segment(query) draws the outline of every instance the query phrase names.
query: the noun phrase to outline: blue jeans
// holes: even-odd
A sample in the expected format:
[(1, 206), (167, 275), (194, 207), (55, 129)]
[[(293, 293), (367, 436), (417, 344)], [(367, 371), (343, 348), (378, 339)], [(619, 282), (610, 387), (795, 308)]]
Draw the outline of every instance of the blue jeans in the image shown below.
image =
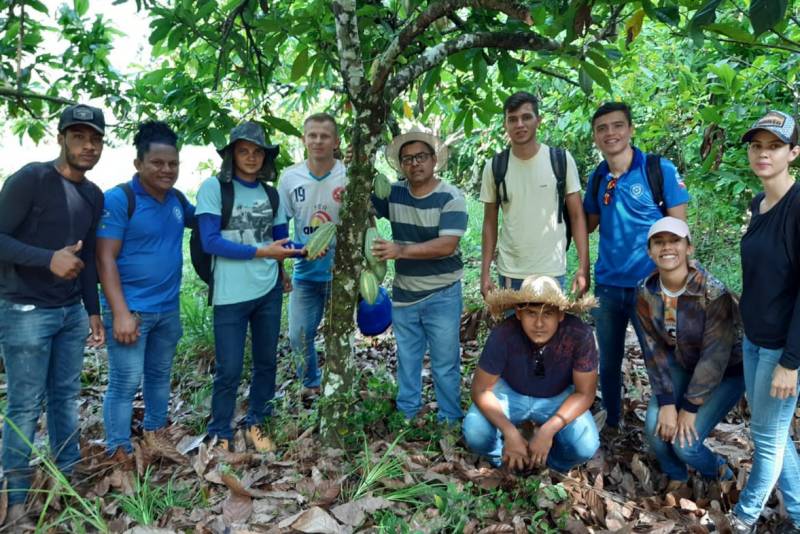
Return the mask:
[[(87, 315), (81, 303), (55, 308), (44, 308), (16, 304), (0, 298), (0, 340), (6, 371), (8, 401), (3, 432), (2, 464), (8, 483), (8, 505), (20, 504), (25, 501), (33, 470), (29, 466), (31, 450), (28, 444), (33, 443), (43, 403), (47, 410), (47, 425), (51, 452), (59, 469), (68, 474), (74, 464), (80, 461), (77, 401), (81, 386), (80, 378), (83, 361), (85, 342), (90, 330)], [(19, 433), (11, 428), (9, 421), (18, 427)]]
[(595, 295), (599, 302), (599, 307), (592, 310), (595, 323), (599, 354), (599, 373), (602, 402), (607, 414), (606, 424), (610, 427), (617, 427), (621, 416), (622, 362), (625, 352), (625, 340), (628, 321), (632, 323), (641, 347), (643, 338), (636, 314), (636, 288), (627, 288), (597, 284), (595, 288)]
[(133, 451), (130, 438), (133, 401), (141, 383), (145, 408), (144, 429), (148, 431), (156, 430), (166, 426), (170, 392), (172, 363), (177, 345), (182, 335), (179, 309), (161, 313), (150, 313), (140, 312), (140, 335), (134, 344), (122, 344), (113, 339), (113, 316), (111, 311), (106, 309), (103, 314), (107, 341), (109, 365), (108, 388), (104, 399), (103, 410), (107, 451), (112, 455), (120, 446), (128, 453)]
[(214, 306), (214, 326), (216, 357), (211, 412), (211, 419), (207, 434), (229, 440), (233, 438), (232, 421), (236, 404), (236, 396), (243, 368), (244, 354), (248, 324), (251, 330), (252, 346), (252, 373), (248, 411), (246, 421), (247, 427), (261, 424), (272, 411), (271, 403), (275, 392), (277, 363), (276, 354), (281, 320), (282, 286), (280, 282), (265, 295), (253, 300), (226, 305)]
[(798, 398), (794, 396), (783, 400), (772, 397), (770, 393), (773, 372), (782, 354), (782, 349), (773, 350), (757, 346), (745, 337), (743, 343), (743, 352), (746, 389), (746, 394), (751, 410), (750, 432), (755, 448), (752, 468), (746, 485), (741, 494), (734, 513), (747, 524), (755, 524), (776, 482), (782, 494), (787, 514), (796, 525), (800, 525), (800, 457), (790, 435), (790, 428)]
[[(548, 466), (560, 472), (565, 473), (575, 466), (585, 462), (592, 458), (599, 447), (599, 434), (591, 413), (587, 410), (559, 431), (555, 436), (547, 460)], [(512, 389), (503, 379), (499, 379), (492, 390), (501, 405), (504, 415), (516, 426), (528, 420), (540, 425), (553, 416), (568, 396), (573, 393), (574, 387), (570, 386), (558, 395), (548, 398), (541, 398), (523, 395)], [(500, 467), (504, 440), (502, 432), (489, 421), (474, 403), (463, 420), (463, 434), (468, 447), (475, 452), (487, 457), (493, 465)]]
[(398, 409), (409, 419), (413, 418), (422, 407), (422, 368), (424, 354), (429, 350), (434, 387), (439, 409), (439, 420), (459, 421), (463, 415), (460, 405), (460, 322), (462, 306), (462, 287), (459, 281), (435, 293), (426, 299), (411, 305), (392, 307), (393, 329), (397, 344), (398, 370), (398, 391), (396, 402)]
[[(716, 479), (720, 477), (719, 468), (727, 463), (724, 458), (713, 453), (703, 443), (712, 430), (737, 403), (744, 391), (744, 378), (740, 376), (724, 377), (706, 400), (696, 414), (695, 427), (700, 440), (693, 440), (692, 445), (681, 446), (677, 440), (674, 444), (662, 440), (655, 432), (658, 420), (659, 406), (655, 395), (651, 395), (647, 410), (645, 425), (645, 436), (663, 471), (670, 480), (684, 481), (688, 479), (687, 465), (692, 467), (705, 478)], [(674, 397), (678, 402), (683, 397), (693, 376), (670, 357), (670, 375), (672, 380)]]
[[(498, 286), (500, 289), (507, 288), (519, 290), (524, 279), (511, 278), (503, 275), (498, 275)], [(565, 275), (560, 275), (562, 276), (553, 277), (559, 284), (563, 291), (566, 279)]]
[(318, 357), (315, 345), (315, 337), (331, 292), (331, 281), (325, 281), (321, 282), (304, 280), (294, 278), (293, 283), (293, 288), (289, 298), (289, 340), (293, 355), (296, 359), (297, 377), (303, 377), (303, 385), (308, 388), (321, 386), (321, 372), (318, 366)]

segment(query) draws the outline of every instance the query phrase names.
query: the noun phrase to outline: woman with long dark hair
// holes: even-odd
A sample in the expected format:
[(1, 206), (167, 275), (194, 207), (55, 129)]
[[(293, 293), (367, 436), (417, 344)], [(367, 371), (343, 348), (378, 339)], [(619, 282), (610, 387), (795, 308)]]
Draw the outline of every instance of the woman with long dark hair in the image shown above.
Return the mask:
[(762, 183), (763, 191), (754, 197), (750, 209), (753, 217), (741, 242), (741, 256), (743, 271), (743, 289), (741, 308), (744, 329), (743, 354), (747, 398), (751, 409), (750, 430), (755, 449), (750, 477), (730, 518), (733, 533), (753, 533), (760, 514), (774, 486), (778, 484), (790, 521), (786, 526), (786, 532), (800, 532), (800, 458), (789, 433), (798, 397), (798, 367), (800, 363), (800, 187), (789, 172), (789, 166), (800, 154), (797, 123), (791, 115), (771, 110), (746, 132), (741, 141), (748, 144), (749, 166)]

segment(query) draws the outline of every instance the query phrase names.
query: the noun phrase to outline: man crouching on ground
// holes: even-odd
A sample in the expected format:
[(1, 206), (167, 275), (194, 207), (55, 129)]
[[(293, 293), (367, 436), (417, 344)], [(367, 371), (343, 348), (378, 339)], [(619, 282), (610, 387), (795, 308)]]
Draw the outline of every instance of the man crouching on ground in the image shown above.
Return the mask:
[[(545, 465), (563, 473), (591, 458), (599, 446), (599, 435), (590, 408), (596, 395), (598, 358), (592, 329), (574, 314), (583, 312), (596, 305), (593, 297), (585, 297), (576, 302), (565, 298), (557, 281), (547, 276), (528, 276), (518, 291), (507, 289), (490, 292), (486, 299), (490, 312), (496, 317), (512, 307), (516, 312), (493, 329), (487, 341), (474, 374), (471, 392), (474, 402), (464, 420), (463, 434), (470, 449), (489, 458), (489, 462), (498, 467), (503, 463), (513, 469), (523, 469)], [(536, 432), (527, 443), (516, 426), (529, 420), (537, 425)]]

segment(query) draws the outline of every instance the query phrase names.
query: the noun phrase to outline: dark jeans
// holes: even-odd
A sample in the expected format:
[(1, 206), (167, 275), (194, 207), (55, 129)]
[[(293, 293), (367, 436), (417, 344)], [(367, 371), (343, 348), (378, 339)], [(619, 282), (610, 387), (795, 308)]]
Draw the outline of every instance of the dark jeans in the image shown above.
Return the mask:
[(600, 305), (592, 311), (595, 322), (600, 361), (599, 372), (603, 406), (607, 412), (606, 424), (610, 427), (618, 427), (621, 412), (622, 362), (625, 351), (625, 340), (628, 321), (632, 324), (640, 344), (642, 346), (642, 333), (636, 314), (636, 288), (627, 288), (596, 284), (595, 293)]
[[(80, 378), (83, 361), (85, 342), (89, 329), (87, 314), (80, 303), (58, 308), (41, 308), (30, 305), (20, 305), (0, 299), (0, 338), (7, 376), (7, 407), (3, 433), (2, 464), (8, 483), (8, 505), (20, 504), (25, 501), (32, 473), (29, 463), (39, 416), (44, 403), (47, 410), (47, 425), (51, 452), (59, 469), (66, 473), (80, 460), (77, 400), (81, 388)], [(13, 422), (20, 432), (13, 429), (8, 422)]]
[(277, 285), (267, 294), (257, 299), (233, 304), (214, 306), (214, 327), (216, 356), (211, 413), (212, 417), (207, 434), (225, 439), (233, 439), (232, 421), (236, 404), (236, 396), (243, 368), (244, 352), (248, 323), (251, 329), (252, 347), (252, 374), (248, 412), (246, 418), (247, 426), (261, 424), (271, 413), (271, 404), (275, 391), (277, 362), (276, 357), (281, 318), (282, 286), (279, 279)]
[(140, 336), (133, 344), (122, 344), (113, 339), (113, 313), (106, 308), (103, 312), (108, 350), (109, 368), (108, 388), (104, 400), (103, 408), (107, 450), (110, 455), (120, 447), (130, 453), (133, 449), (130, 438), (134, 398), (141, 384), (145, 408), (143, 427), (147, 432), (165, 427), (168, 421), (172, 365), (177, 345), (182, 335), (180, 313), (178, 309), (166, 312), (140, 313)]

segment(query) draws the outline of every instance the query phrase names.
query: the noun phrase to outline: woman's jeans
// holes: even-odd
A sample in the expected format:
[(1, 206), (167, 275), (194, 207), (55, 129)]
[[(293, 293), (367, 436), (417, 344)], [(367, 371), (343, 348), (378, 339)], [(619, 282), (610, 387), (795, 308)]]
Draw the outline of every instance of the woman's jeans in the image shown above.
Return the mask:
[(751, 412), (750, 430), (755, 447), (753, 463), (747, 483), (741, 494), (734, 513), (747, 524), (755, 524), (776, 482), (782, 494), (785, 507), (793, 523), (800, 526), (800, 461), (797, 450), (790, 436), (790, 427), (798, 399), (797, 395), (782, 400), (771, 396), (770, 392), (773, 372), (782, 354), (783, 349), (769, 349), (757, 346), (744, 337), (743, 348), (746, 393)]
[[(699, 439), (694, 439), (691, 445), (686, 444), (682, 446), (677, 439), (674, 443), (663, 441), (655, 432), (658, 418), (659, 406), (655, 395), (651, 395), (645, 422), (645, 436), (663, 471), (671, 481), (686, 481), (688, 477), (687, 466), (691, 466), (705, 478), (716, 479), (720, 477), (720, 467), (726, 464), (726, 460), (706, 447), (703, 442), (714, 428), (736, 404), (744, 392), (744, 378), (740, 376), (724, 377), (696, 413), (695, 426)], [(685, 393), (693, 375), (683, 368), (670, 357), (670, 375), (672, 380), (674, 399), (679, 403)]]

